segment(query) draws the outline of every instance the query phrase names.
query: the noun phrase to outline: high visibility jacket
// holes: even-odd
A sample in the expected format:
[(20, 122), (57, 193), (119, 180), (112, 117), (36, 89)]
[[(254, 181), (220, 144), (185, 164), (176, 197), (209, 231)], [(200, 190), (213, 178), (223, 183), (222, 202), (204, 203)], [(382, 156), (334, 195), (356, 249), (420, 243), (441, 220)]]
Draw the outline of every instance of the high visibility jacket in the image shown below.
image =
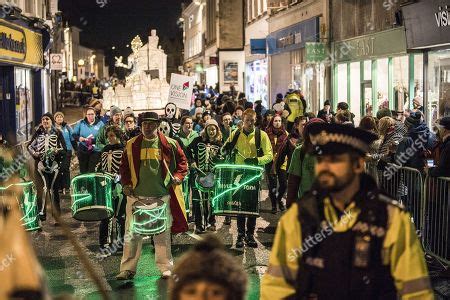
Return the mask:
[(302, 102), (300, 98), (297, 94), (293, 93), (286, 95), (285, 101), (288, 106), (290, 110), (290, 113), (287, 119), (288, 122), (294, 122), (296, 117), (303, 116), (304, 114), (304, 107)]
[[(243, 165), (246, 158), (252, 158), (257, 157), (257, 152), (255, 138), (255, 130), (247, 136), (241, 128), (241, 133), (240, 133), (235, 146), (234, 149), (236, 149), (237, 153), (235, 157), (235, 163)], [(260, 130), (261, 136), (260, 146), (264, 155), (258, 157), (258, 165), (263, 166), (269, 163), (273, 160), (273, 152), (270, 140), (266, 132)], [(240, 129), (236, 129), (230, 136), (225, 144), (231, 143), (235, 135)]]
[[(388, 224), (382, 251), (386, 256), (390, 266), (390, 270), (398, 295), (403, 299), (433, 299), (433, 293), (430, 287), (427, 268), (424, 259), (424, 255), (409, 214), (396, 206), (388, 204)], [(296, 291), (295, 287), (287, 282), (295, 282), (299, 265), (299, 258), (302, 252), (301, 226), (298, 217), (298, 206), (296, 202), (281, 218), (278, 225), (269, 261), (268, 270), (262, 279), (261, 290), (261, 299), (274, 300), (292, 296)], [(346, 232), (354, 226), (360, 211), (354, 202), (350, 203), (344, 213), (345, 218), (339, 218), (335, 209), (329, 200), (325, 198), (323, 210), (326, 220), (332, 224), (335, 232)], [(339, 274), (336, 274), (336, 280), (339, 280)], [(300, 281), (295, 284), (302, 284)]]

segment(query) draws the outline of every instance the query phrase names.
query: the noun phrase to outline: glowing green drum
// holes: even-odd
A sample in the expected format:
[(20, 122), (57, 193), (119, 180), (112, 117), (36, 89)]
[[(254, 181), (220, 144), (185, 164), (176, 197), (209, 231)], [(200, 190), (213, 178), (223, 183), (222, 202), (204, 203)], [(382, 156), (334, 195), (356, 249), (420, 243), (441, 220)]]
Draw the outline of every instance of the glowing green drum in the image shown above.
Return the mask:
[(224, 164), (215, 166), (215, 177), (214, 196), (212, 199), (213, 214), (217, 215), (248, 216), (259, 216), (260, 183), (262, 178), (264, 169), (262, 167), (245, 165), (233, 165)]
[(27, 231), (34, 231), (40, 229), (39, 223), (36, 190), (34, 183), (30, 181), (31, 182), (24, 182), (20, 183), (12, 184), (6, 187), (0, 187), (0, 195), (2, 196), (6, 194), (12, 194), (16, 199), (23, 215), (21, 219), (23, 225)]
[(168, 229), (168, 219), (167, 204), (165, 203), (158, 205), (155, 203), (151, 205), (137, 205), (133, 206), (133, 218), (131, 226), (131, 230), (134, 234), (147, 235), (156, 235), (161, 233)]
[(114, 179), (111, 175), (100, 173), (91, 173), (87, 174), (82, 174), (73, 178), (71, 183), (72, 193), (71, 195), (72, 199), (72, 206), (71, 206), (73, 218), (80, 221), (99, 221), (110, 218), (114, 215), (114, 209), (112, 199), (112, 184)]

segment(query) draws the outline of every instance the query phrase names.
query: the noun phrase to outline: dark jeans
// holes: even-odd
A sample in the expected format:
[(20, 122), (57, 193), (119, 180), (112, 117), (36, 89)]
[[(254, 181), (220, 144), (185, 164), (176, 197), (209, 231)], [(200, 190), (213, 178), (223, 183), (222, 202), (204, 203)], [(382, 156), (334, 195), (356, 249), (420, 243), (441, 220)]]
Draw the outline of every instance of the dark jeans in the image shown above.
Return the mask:
[[(285, 170), (283, 170), (279, 169), (278, 171), (277, 169), (277, 174), (271, 174), (267, 173), (268, 181), (269, 196), (271, 201), (272, 207), (276, 207), (277, 203), (279, 203), (284, 195), (286, 191), (287, 187), (287, 174)], [(277, 187), (278, 185), (278, 189), (277, 191)]]
[(54, 177), (54, 173), (47, 173), (43, 172), (44, 179), (42, 177), (39, 172), (36, 164), (35, 171), (35, 181), (37, 193), (37, 200), (39, 213), (43, 206), (44, 207), (43, 212), (46, 216), (46, 207), (43, 197), (42, 199), (44, 184), (44, 180), (45, 180), (47, 188), (47, 194), (53, 193), (52, 211), (53, 215), (60, 216), (61, 212), (59, 192), (58, 194), (59, 187), (58, 184), (60, 175), (59, 173), (51, 190), (51, 184)]
[(94, 173), (95, 171), (96, 166), (100, 158), (100, 152), (92, 152), (90, 153), (80, 150), (77, 152), (77, 156), (79, 161), (79, 166), (80, 174), (90, 173)]
[(59, 189), (68, 189), (70, 186), (70, 167), (72, 155), (72, 151), (67, 151), (66, 155), (63, 160), (61, 164), (60, 170), (60, 174), (58, 177), (59, 183), (58, 185)]
[(210, 200), (212, 194), (201, 192), (197, 188), (192, 188), (192, 195), (193, 213), (195, 220), (195, 224), (197, 228), (205, 228), (205, 226), (210, 225), (214, 226), (216, 222), (215, 216), (212, 213), (212, 209)]
[(239, 236), (243, 236), (248, 235), (246, 236), (254, 235), (255, 230), (256, 226), (256, 221), (257, 217), (252, 217), (238, 216), (237, 219), (238, 234)]
[[(116, 236), (111, 236), (109, 241), (113, 244), (115, 239), (125, 239), (125, 225), (126, 205), (127, 199), (124, 194), (122, 200), (120, 207), (115, 207), (117, 214), (117, 222), (119, 226), (118, 232), (116, 232)], [(110, 227), (112, 225), (111, 219), (106, 219), (101, 221), (100, 220), (99, 229), (99, 244), (102, 248), (102, 246), (108, 243), (108, 239), (110, 232)], [(118, 201), (118, 199), (113, 199), (113, 201)], [(123, 240), (121, 244), (124, 244)]]

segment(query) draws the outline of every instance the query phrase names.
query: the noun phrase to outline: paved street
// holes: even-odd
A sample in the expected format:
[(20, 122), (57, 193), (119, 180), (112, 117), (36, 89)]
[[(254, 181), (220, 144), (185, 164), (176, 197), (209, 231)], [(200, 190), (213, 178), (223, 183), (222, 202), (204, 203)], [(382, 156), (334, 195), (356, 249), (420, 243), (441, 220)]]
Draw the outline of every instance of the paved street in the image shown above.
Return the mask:
[[(97, 272), (104, 280), (115, 299), (167, 299), (167, 281), (160, 279), (154, 260), (153, 248), (149, 239), (145, 242), (142, 256), (139, 263), (137, 273), (133, 283), (127, 283), (116, 281), (113, 277), (118, 273), (121, 256), (120, 252), (102, 260), (97, 258), (98, 250), (98, 228), (97, 223), (82, 223), (73, 219), (69, 210), (69, 198), (63, 198), (64, 215), (63, 219), (67, 222), (89, 256), (94, 265)], [(49, 286), (53, 295), (66, 293), (87, 299), (98, 299), (99, 295), (95, 286), (82, 268), (81, 263), (69, 241), (59, 228), (54, 228), (52, 219), (48, 218), (41, 232), (32, 233), (33, 241), (37, 254), (46, 272)], [(262, 202), (262, 211), (257, 223), (257, 238), (259, 246), (257, 249), (247, 248), (240, 250), (235, 249), (233, 245), (237, 235), (236, 223), (234, 220), (231, 226), (223, 226), (223, 217), (218, 217), (218, 234), (232, 255), (242, 262), (249, 275), (248, 299), (259, 299), (259, 285), (260, 277), (266, 269), (270, 247), (278, 217), (269, 212), (270, 202), (267, 200)], [(200, 236), (190, 233), (173, 236), (172, 252), (175, 260), (187, 250)], [(262, 191), (263, 200), (267, 197), (267, 191)]]

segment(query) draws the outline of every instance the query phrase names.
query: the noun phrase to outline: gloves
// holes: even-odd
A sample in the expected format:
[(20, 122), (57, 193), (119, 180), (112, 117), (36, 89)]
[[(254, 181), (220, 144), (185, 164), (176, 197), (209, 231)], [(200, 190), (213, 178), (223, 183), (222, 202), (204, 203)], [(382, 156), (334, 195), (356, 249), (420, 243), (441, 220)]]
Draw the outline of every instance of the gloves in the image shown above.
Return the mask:
[(256, 157), (252, 158), (246, 158), (244, 161), (245, 164), (248, 165), (252, 165), (257, 166), (258, 164), (258, 158)]

